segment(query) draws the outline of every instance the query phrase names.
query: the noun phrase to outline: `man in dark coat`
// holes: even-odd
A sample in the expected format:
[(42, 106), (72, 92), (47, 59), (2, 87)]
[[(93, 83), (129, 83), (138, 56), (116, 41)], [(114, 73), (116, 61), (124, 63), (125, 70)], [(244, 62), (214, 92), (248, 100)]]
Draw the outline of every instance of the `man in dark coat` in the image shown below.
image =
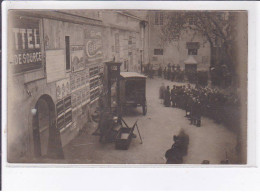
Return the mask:
[(170, 105), (170, 90), (168, 85), (165, 91), (164, 100), (164, 105), (167, 107), (171, 106)]
[(173, 87), (171, 91), (171, 99), (172, 107), (176, 107), (176, 101), (175, 97), (176, 93), (175, 95), (176, 87), (174, 84)]
[(164, 80), (165, 79), (167, 79), (167, 71), (166, 66), (163, 71)]
[(167, 79), (170, 80), (171, 74), (171, 67), (168, 67), (167, 75)]
[(167, 160), (166, 164), (182, 164), (183, 162), (183, 160), (182, 155), (180, 151), (177, 147), (174, 147), (170, 148), (170, 149), (166, 151), (165, 156), (165, 157)]
[(196, 110), (196, 103), (195, 105), (196, 101), (196, 99), (197, 98), (193, 97), (191, 102), (191, 106), (190, 121), (191, 121), (190, 124), (195, 124), (195, 120)]
[(161, 87), (160, 85), (159, 93), (159, 97), (161, 104), (163, 102), (166, 88), (165, 87), (164, 83), (162, 83)]
[(111, 135), (113, 130), (113, 126), (114, 122), (112, 114), (107, 110), (105, 110), (101, 113), (99, 123), (98, 122), (98, 127), (100, 131), (100, 137), (99, 141), (102, 142), (108, 142), (113, 140), (113, 136), (112, 138)]
[(158, 76), (161, 77), (162, 77), (162, 69), (160, 64), (158, 71)]
[(179, 132), (178, 136), (174, 136), (174, 140), (177, 148), (178, 147), (179, 148), (182, 155), (182, 156), (186, 156), (188, 151), (189, 140), (189, 136), (185, 133), (184, 129), (180, 128), (180, 132)]

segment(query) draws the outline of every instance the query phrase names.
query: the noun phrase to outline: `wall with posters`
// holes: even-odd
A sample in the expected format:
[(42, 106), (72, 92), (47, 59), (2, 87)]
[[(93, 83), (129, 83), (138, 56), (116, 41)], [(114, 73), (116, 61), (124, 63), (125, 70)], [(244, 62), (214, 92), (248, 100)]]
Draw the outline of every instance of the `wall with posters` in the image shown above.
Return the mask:
[(91, 103), (93, 103), (97, 100), (102, 89), (102, 84), (103, 84), (100, 76), (103, 72), (103, 68), (104, 64), (103, 65), (104, 53), (103, 41), (104, 43), (103, 34), (104, 29), (100, 27), (91, 26), (87, 26), (84, 32), (85, 38), (86, 60), (86, 64), (87, 68), (89, 71), (89, 99)]
[[(34, 153), (33, 138), (33, 118), (32, 109), (36, 108), (38, 100), (44, 96), (48, 96), (53, 102), (56, 101), (56, 88), (55, 83), (46, 84), (46, 77), (44, 68), (45, 64), (43, 41), (43, 31), (42, 26), (44, 21), (40, 18), (19, 15), (14, 12), (10, 12), (8, 33), (10, 35), (8, 47), (9, 51), (8, 58), (8, 113), (8, 143), (7, 147), (8, 151), (8, 162), (18, 162), (18, 157), (23, 159), (32, 157)], [(38, 112), (39, 118), (42, 114)]]
[[(39, 99), (46, 95), (53, 101), (57, 126), (59, 130), (63, 147), (67, 145), (78, 133), (82, 129), (86, 126), (89, 113), (93, 111), (96, 107), (99, 96), (103, 89), (104, 62), (113, 60), (114, 56), (119, 61), (123, 63), (122, 67), (122, 71), (139, 71), (138, 66), (140, 61), (138, 55), (140, 48), (139, 20), (132, 19), (127, 21), (136, 23), (134, 29), (128, 29), (126, 23), (120, 22), (121, 26), (117, 27), (106, 23), (106, 14), (103, 15), (103, 21), (95, 25), (90, 25), (93, 21), (88, 23), (89, 18), (84, 19), (81, 17), (72, 16), (66, 17), (61, 16), (59, 12), (42, 12), (38, 15), (36, 10), (31, 16), (29, 12), (25, 13), (22, 11), (13, 15), (13, 19), (10, 23), (10, 33), (12, 35), (9, 46), (12, 53), (9, 59), (13, 77), (9, 83), (8, 99), (11, 99), (9, 106), (11, 118), (18, 118), (14, 121), (9, 118), (8, 123), (10, 124), (8, 140), (8, 149), (12, 150), (12, 155), (17, 156), (33, 156), (34, 152), (33, 139), (32, 110), (36, 105)], [(121, 15), (115, 14), (115, 20), (107, 20), (110, 22), (118, 23), (121, 19)], [(13, 98), (13, 96), (19, 96), (19, 98)]]
[(39, 19), (27, 17), (23, 17), (13, 16), (13, 20), (11, 33), (13, 37), (12, 40), (12, 48), (13, 52), (12, 56), (14, 72), (17, 73), (38, 69), (42, 67), (42, 55), (40, 37), (40, 28), (41, 20)]

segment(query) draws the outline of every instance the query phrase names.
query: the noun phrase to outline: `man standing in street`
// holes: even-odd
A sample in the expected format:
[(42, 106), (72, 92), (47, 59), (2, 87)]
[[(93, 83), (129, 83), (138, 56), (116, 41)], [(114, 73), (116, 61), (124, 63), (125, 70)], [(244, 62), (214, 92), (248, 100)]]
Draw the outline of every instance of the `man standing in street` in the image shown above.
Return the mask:
[(166, 89), (164, 84), (163, 82), (159, 89), (159, 95), (160, 103), (162, 104), (164, 99), (165, 91)]
[(171, 106), (170, 105), (170, 91), (169, 86), (167, 86), (164, 97), (164, 105), (167, 107)]

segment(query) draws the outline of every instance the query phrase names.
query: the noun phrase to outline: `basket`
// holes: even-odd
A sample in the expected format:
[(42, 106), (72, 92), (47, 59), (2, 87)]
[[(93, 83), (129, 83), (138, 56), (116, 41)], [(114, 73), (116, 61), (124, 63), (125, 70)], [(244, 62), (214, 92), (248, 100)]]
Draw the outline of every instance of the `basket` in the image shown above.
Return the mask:
[(131, 128), (121, 127), (123, 128), (120, 128), (116, 137), (115, 144), (115, 148), (117, 149), (124, 150), (128, 150), (130, 144), (133, 136), (132, 137), (133, 131)]

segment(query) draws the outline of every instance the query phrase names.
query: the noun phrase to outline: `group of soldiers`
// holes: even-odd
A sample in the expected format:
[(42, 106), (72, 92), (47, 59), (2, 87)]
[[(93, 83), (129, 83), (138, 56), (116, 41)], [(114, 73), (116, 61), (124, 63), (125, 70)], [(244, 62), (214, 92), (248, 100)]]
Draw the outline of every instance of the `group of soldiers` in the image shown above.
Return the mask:
[(201, 87), (199, 86), (191, 87), (191, 84), (178, 86), (173, 84), (173, 89), (172, 87), (171, 91), (168, 85), (165, 89), (164, 84), (160, 87), (160, 98), (163, 99), (164, 105), (169, 108), (170, 106), (186, 110), (186, 116), (190, 121), (190, 123), (199, 127), (201, 124), (201, 116), (205, 116), (210, 118), (214, 120), (215, 122), (219, 123), (230, 122), (231, 119), (227, 117), (230, 116), (230, 109), (234, 110), (234, 107), (239, 107), (239, 100), (236, 95), (232, 94), (223, 94), (220, 90), (214, 89), (207, 87)]
[(179, 65), (171, 65), (169, 62), (168, 66), (163, 69), (162, 68), (160, 65), (158, 71), (158, 76), (168, 80), (182, 82), (180, 81), (184, 81), (184, 78), (185, 74), (183, 70), (181, 70)]

